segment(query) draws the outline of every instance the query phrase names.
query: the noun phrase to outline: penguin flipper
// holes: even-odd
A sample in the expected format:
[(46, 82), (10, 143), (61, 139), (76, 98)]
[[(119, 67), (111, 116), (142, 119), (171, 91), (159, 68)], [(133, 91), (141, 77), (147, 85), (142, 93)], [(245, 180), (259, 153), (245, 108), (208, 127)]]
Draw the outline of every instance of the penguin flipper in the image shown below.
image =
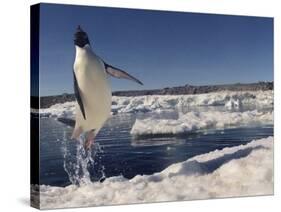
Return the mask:
[(78, 103), (83, 116), (86, 121), (86, 119), (85, 111), (84, 107), (80, 93), (80, 91), (76, 77), (75, 73), (73, 71), (74, 81), (74, 90), (76, 99)]
[(111, 76), (118, 78), (121, 78), (131, 80), (137, 82), (139, 84), (143, 85), (143, 83), (139, 80), (132, 76), (126, 72), (118, 68), (112, 66), (104, 62), (106, 72)]

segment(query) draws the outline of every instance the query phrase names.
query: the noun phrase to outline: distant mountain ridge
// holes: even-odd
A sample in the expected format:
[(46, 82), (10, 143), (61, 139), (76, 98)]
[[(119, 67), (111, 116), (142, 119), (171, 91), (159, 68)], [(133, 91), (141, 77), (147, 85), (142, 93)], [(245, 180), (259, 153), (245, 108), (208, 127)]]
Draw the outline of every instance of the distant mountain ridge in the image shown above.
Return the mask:
[[(210, 85), (198, 86), (188, 85), (173, 87), (168, 87), (161, 89), (139, 90), (120, 91), (116, 91), (111, 94), (114, 96), (132, 96), (155, 95), (172, 95), (195, 94), (200, 94), (214, 92), (229, 90), (230, 91), (244, 91), (273, 90), (273, 82), (260, 82), (256, 83), (249, 83), (245, 84), (239, 83), (234, 84), (216, 85)], [(62, 103), (71, 101), (75, 101), (75, 97), (74, 94), (69, 94), (64, 94), (52, 96), (44, 96), (40, 98), (40, 108), (47, 108), (53, 105), (58, 103)], [(38, 101), (38, 97), (31, 97), (31, 102), (35, 102)]]

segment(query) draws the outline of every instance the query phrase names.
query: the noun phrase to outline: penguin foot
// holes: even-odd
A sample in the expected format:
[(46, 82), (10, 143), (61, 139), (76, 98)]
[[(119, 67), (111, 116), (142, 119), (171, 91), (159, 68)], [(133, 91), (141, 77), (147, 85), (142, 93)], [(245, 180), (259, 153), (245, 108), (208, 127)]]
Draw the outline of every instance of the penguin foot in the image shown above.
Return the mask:
[(94, 131), (89, 131), (91, 132), (88, 132), (87, 138), (84, 144), (84, 148), (87, 150), (91, 149), (92, 146), (95, 141), (95, 136)]
[(84, 148), (87, 150), (90, 150), (94, 142), (95, 142), (94, 139), (89, 139), (88, 141), (88, 138), (84, 144)]

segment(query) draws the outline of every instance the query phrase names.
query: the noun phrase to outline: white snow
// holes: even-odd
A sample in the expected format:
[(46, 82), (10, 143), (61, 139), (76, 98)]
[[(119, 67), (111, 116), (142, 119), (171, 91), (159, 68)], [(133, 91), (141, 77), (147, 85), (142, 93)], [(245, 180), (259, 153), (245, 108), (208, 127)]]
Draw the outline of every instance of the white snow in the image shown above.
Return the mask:
[[(177, 109), (192, 107), (197, 106), (224, 106), (228, 109), (238, 109), (245, 106), (253, 106), (257, 108), (273, 108), (273, 91), (251, 91), (245, 92), (224, 91), (220, 92), (217, 92), (205, 94), (187, 95), (156, 95), (146, 96), (126, 97), (112, 96), (112, 113), (124, 113), (147, 112), (160, 112), (164, 110)], [(73, 118), (75, 111), (75, 102), (65, 102), (67, 103), (53, 105), (49, 108), (45, 109), (40, 109), (41, 116), (64, 117)]]
[(260, 112), (256, 110), (251, 111), (240, 112), (220, 111), (193, 112), (191, 112), (184, 114), (180, 114), (178, 119), (156, 119), (152, 117), (144, 119), (136, 119), (136, 120), (131, 130), (131, 134), (137, 136), (142, 135), (165, 134), (174, 134), (194, 132), (199, 130), (216, 129), (220, 129), (231, 128), (241, 126), (253, 126), (260, 125), (273, 124), (273, 112)]
[(260, 195), (268, 195), (273, 194), (273, 137), (269, 137), (262, 139), (253, 141), (247, 144), (215, 151), (194, 157), (186, 161), (171, 165), (160, 173), (156, 173), (152, 175), (137, 175), (133, 179), (129, 180), (121, 176), (108, 178), (102, 183), (97, 182), (85, 184), (79, 187), (72, 185), (65, 187), (40, 186), (40, 204), (42, 209), (52, 208), (73, 207), (120, 204), (168, 201), (202, 199), (224, 197), (230, 197)]

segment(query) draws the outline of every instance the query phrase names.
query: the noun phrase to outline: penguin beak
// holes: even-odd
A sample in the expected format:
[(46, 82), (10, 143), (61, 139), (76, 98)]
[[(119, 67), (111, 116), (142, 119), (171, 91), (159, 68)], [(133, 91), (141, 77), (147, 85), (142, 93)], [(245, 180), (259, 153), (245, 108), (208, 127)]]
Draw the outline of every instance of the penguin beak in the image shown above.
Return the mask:
[(83, 31), (80, 25), (78, 25), (77, 30), (77, 32), (83, 32)]
[(81, 47), (79, 48), (83, 48), (85, 45), (90, 44), (88, 37), (86, 32), (83, 31), (80, 25), (78, 25), (77, 29), (74, 35), (74, 43), (75, 45)]

